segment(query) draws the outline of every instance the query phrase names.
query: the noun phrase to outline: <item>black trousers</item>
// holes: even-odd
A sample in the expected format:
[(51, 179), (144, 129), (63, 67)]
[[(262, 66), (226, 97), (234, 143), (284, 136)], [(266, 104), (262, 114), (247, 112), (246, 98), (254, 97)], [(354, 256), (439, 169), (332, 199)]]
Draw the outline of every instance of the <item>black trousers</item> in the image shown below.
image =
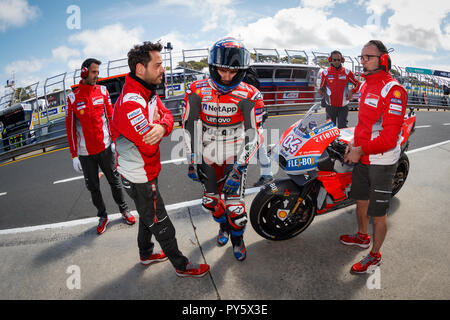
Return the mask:
[(97, 217), (107, 218), (106, 208), (100, 189), (100, 183), (98, 173), (100, 168), (104, 174), (110, 186), (114, 200), (118, 206), (121, 213), (122, 213), (129, 209), (124, 199), (124, 196), (118, 173), (115, 169), (115, 158), (110, 146), (103, 151), (95, 155), (83, 156), (79, 156), (87, 189), (90, 191), (93, 204), (97, 209)]
[(349, 106), (336, 107), (327, 105), (326, 108), (327, 119), (331, 119), (337, 126), (340, 130), (340, 128), (345, 128), (347, 127), (348, 107)]
[[(153, 234), (160, 245), (161, 248), (175, 268), (184, 271), (189, 259), (179, 251), (175, 234), (175, 229), (166, 211), (163, 200), (159, 192), (156, 178), (153, 182), (156, 188), (156, 195), (152, 189), (152, 182), (142, 183), (133, 183), (122, 176), (122, 183), (128, 195), (132, 198), (135, 203), (137, 211), (139, 215), (138, 243), (139, 253), (142, 258), (148, 258), (153, 252), (154, 244), (152, 241)], [(154, 221), (155, 217), (155, 213), (154, 196), (156, 196), (156, 214), (157, 222)]]

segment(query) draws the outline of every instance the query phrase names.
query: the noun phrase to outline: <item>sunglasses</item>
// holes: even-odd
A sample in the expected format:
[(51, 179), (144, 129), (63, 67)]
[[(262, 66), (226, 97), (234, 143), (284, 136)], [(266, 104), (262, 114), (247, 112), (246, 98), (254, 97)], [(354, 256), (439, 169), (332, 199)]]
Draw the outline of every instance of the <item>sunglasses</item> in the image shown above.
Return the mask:
[(377, 55), (361, 55), (359, 56), (358, 57), (359, 61), (361, 62), (365, 62), (369, 61), (371, 57), (381, 57)]

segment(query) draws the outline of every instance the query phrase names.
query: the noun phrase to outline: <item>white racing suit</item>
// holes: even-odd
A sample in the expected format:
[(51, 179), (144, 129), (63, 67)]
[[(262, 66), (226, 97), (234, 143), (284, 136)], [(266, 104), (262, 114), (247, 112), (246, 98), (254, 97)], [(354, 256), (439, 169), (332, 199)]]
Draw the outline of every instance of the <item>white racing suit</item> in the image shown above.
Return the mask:
[[(220, 94), (209, 79), (193, 82), (185, 97), (185, 112), (183, 118), (183, 124), (188, 160), (190, 164), (196, 164), (198, 178), (204, 187), (203, 207), (211, 212), (215, 221), (220, 223), (221, 229), (231, 233), (233, 245), (242, 238), (247, 220), (244, 199), (244, 191), (246, 172), (246, 167), (250, 158), (254, 155), (258, 148), (260, 139), (257, 128), (255, 109), (263, 107), (262, 96), (256, 88), (242, 82), (232, 91), (224, 95)], [(237, 192), (225, 193), (225, 202), (221, 198), (222, 188), (231, 171), (241, 167), (242, 172)]]

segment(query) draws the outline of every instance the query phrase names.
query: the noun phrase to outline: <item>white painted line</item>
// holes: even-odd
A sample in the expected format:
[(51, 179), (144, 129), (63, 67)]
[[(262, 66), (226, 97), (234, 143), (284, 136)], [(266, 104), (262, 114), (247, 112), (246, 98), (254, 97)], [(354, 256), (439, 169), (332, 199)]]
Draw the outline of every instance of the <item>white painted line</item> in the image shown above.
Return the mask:
[(446, 126), (450, 126), (450, 123), (445, 123), (442, 125)]
[(175, 159), (163, 161), (162, 160), (161, 164), (178, 163), (179, 163), (183, 162), (187, 164), (187, 159), (183, 158), (177, 158), (179, 159)]
[(53, 182), (53, 184), (57, 184), (71, 181), (82, 179), (85, 177), (83, 176), (79, 176), (75, 177), (66, 179), (60, 180)]
[[(100, 218), (97, 217), (93, 217), (91, 218), (87, 218), (58, 223), (34, 226), (19, 228), (8, 229), (4, 230), (0, 230), (0, 235), (21, 233), (46, 230), (77, 226), (92, 223), (97, 224)], [(115, 214), (111, 214), (107, 216), (111, 220), (109, 221), (114, 221), (120, 219), (122, 219), (122, 215), (119, 213)], [(137, 217), (137, 211), (130, 211), (130, 213)]]
[(7, 192), (2, 192), (4, 193), (0, 193), (0, 196), (3, 196), (7, 194)]
[[(0, 230), (0, 235), (12, 234), (46, 230), (77, 226), (87, 224), (93, 223), (94, 224), (98, 223), (98, 217), (93, 217), (91, 218), (87, 218), (58, 223), (42, 225), (10, 229)], [(193, 200), (169, 205), (165, 205), (167, 212), (183, 208), (185, 208), (201, 204), (203, 199)], [(112, 221), (122, 219), (122, 215), (119, 213), (107, 215), (111, 222)], [(260, 187), (254, 187), (246, 190), (246, 195), (258, 192), (260, 189)], [(134, 210), (130, 212), (133, 216), (138, 217), (138, 212)]]
[[(77, 180), (82, 179), (84, 178), (83, 174), (82, 176), (80, 176), (64, 179), (52, 182), (54, 183), (52, 184), (56, 184), (68, 182)], [(182, 158), (178, 158), (178, 159), (169, 160), (165, 161), (162, 161), (161, 164), (177, 163), (186, 162), (186, 159)]]
[(428, 150), (432, 148), (440, 146), (445, 144), (450, 143), (450, 140), (446, 140), (448, 141), (445, 141), (431, 145), (420, 148), (419, 148), (412, 150), (406, 152), (406, 154), (411, 154), (419, 152)]
[(420, 126), (416, 126), (415, 128), (417, 129), (418, 128), (427, 128), (432, 126), (430, 125), (424, 125)]
[[(50, 229), (54, 229), (82, 225), (92, 223), (97, 223), (99, 218), (94, 217), (92, 218), (88, 218), (58, 223), (44, 225), (10, 229), (0, 230), (0, 235), (20, 233), (36, 231)], [(166, 209), (168, 212), (182, 208), (186, 208), (191, 206), (198, 205), (202, 203), (202, 199), (198, 199), (174, 204), (166, 205)], [(450, 143), (450, 140), (445, 141), (428, 146), (408, 151), (405, 153), (410, 154), (423, 151), (449, 143)], [(246, 195), (252, 194), (258, 192), (262, 187), (255, 187), (253, 188), (246, 189)], [(112, 221), (122, 218), (120, 213), (108, 215), (109, 219)], [(139, 216), (135, 210), (130, 212), (136, 217)]]

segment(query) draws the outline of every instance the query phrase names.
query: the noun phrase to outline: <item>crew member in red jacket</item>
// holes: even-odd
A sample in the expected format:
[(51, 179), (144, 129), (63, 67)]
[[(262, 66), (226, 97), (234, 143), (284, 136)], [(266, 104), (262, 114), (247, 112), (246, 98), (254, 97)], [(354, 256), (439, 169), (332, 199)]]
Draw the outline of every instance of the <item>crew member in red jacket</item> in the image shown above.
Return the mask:
[[(156, 92), (156, 85), (161, 83), (164, 72), (161, 53), (162, 45), (158, 43), (145, 42), (141, 45), (137, 45), (128, 52), (128, 63), (131, 72), (126, 76), (124, 86), (115, 106), (113, 117), (113, 138), (116, 144), (117, 162), (117, 169), (121, 176), (124, 187), (130, 197), (134, 200), (139, 217), (138, 245), (141, 264), (145, 265), (169, 259), (176, 270), (177, 275), (183, 277), (187, 276), (200, 277), (205, 275), (209, 270), (209, 265), (205, 264), (196, 265), (191, 263), (179, 250), (175, 234), (175, 229), (166, 211), (163, 200), (157, 186), (157, 179), (161, 169), (159, 144), (162, 138), (169, 135), (173, 127), (173, 118), (170, 112), (162, 103)], [(162, 251), (154, 253), (153, 235), (160, 244)]]
[(354, 140), (347, 148), (345, 157), (348, 162), (356, 164), (353, 170), (353, 180), (350, 193), (350, 197), (356, 200), (357, 208), (358, 232), (353, 235), (342, 235), (340, 241), (344, 244), (368, 248), (370, 244), (370, 238), (368, 234), (369, 218), (373, 218), (373, 242), (371, 252), (362, 260), (352, 266), (351, 271), (355, 273), (362, 273), (369, 272), (381, 263), (381, 256), (380, 249), (384, 241), (387, 231), (386, 215), (391, 198), (392, 184), (400, 154), (401, 133), (408, 97), (406, 90), (390, 75), (391, 61), (385, 46), (380, 40), (371, 40), (363, 48), (360, 58), (363, 68), (365, 81), (360, 90), (361, 94), (359, 105), (358, 122), (354, 134)]
[(115, 159), (111, 148), (110, 125), (113, 111), (109, 94), (105, 86), (97, 85), (100, 61), (90, 58), (84, 61), (81, 68), (81, 80), (77, 88), (68, 95), (67, 106), (66, 127), (69, 147), (73, 160), (73, 167), (78, 172), (83, 173), (87, 188), (91, 193), (92, 201), (98, 211), (99, 222), (97, 228), (97, 233), (101, 234), (105, 231), (109, 221), (100, 189), (98, 170), (100, 168), (109, 182), (114, 200), (118, 206), (124, 220), (131, 225), (135, 223), (135, 219), (130, 213), (124, 197), (119, 177), (115, 169)]
[[(361, 83), (355, 78), (353, 73), (349, 69), (343, 68), (342, 63), (346, 60), (339, 51), (335, 50), (330, 55), (328, 59), (330, 63), (330, 67), (322, 72), (320, 86), (318, 93), (326, 98), (326, 105), (327, 118), (330, 118), (339, 128), (343, 128), (347, 127), (347, 123), (348, 109), (347, 105), (353, 94), (357, 92)], [(349, 82), (353, 84), (353, 88), (350, 92), (348, 89), (348, 84)]]

